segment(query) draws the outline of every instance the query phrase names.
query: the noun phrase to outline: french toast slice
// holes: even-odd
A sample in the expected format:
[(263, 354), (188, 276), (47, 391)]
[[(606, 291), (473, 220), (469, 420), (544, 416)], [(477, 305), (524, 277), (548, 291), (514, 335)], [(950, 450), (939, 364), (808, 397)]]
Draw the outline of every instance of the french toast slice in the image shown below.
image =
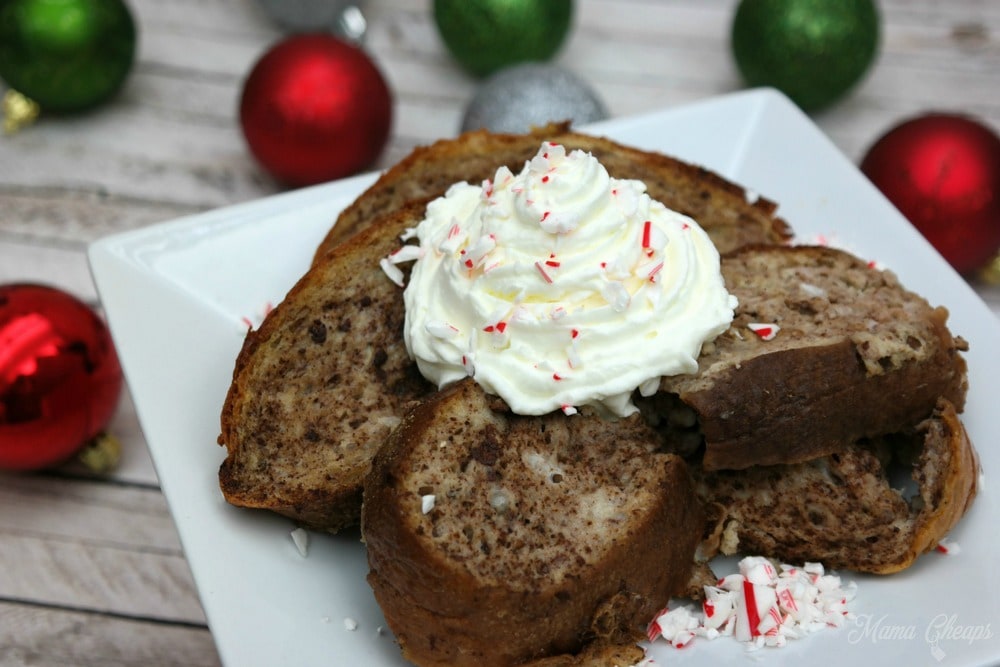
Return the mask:
[(249, 331), (234, 367), (233, 380), (222, 409), (219, 442), (227, 447), (227, 456), (219, 470), (220, 487), (227, 501), (237, 506), (267, 509), (287, 516), (308, 527), (334, 532), (358, 522), (362, 483), (375, 452), (399, 420), (405, 406), (433, 390), (408, 357), (403, 340), (404, 307), (401, 290), (385, 276), (378, 262), (400, 244), (399, 236), (420, 217), (422, 209), (405, 208), (342, 246), (302, 277), (256, 331)]
[(612, 422), (593, 415), (566, 416), (560, 412), (535, 417), (515, 416), (468, 378), (438, 393), (411, 410), (377, 455), (365, 484), (361, 526), (370, 564), (369, 583), (407, 659), (419, 665), (517, 665), (552, 656), (577, 654), (593, 643), (622, 646), (642, 639), (647, 622), (671, 596), (685, 591), (705, 520), (682, 458), (657, 451), (659, 437), (637, 416)]
[(698, 495), (705, 503), (717, 529), (704, 550), (706, 557), (716, 553), (762, 554), (791, 563), (822, 562), (826, 567), (881, 574), (892, 574), (910, 566), (922, 554), (935, 548), (966, 512), (976, 496), (980, 471), (977, 455), (953, 405), (943, 398), (931, 415), (916, 426), (898, 434), (860, 441), (840, 452), (806, 462), (787, 465), (759, 466), (737, 471), (707, 471), (697, 464), (691, 467)]
[(451, 184), (463, 181), (475, 184), (493, 177), (498, 167), (506, 166), (516, 173), (536, 154), (541, 141), (565, 144), (567, 150), (580, 149), (593, 154), (614, 178), (642, 180), (646, 185), (650, 196), (670, 208), (695, 219), (709, 234), (721, 253), (752, 243), (784, 243), (792, 234), (785, 221), (775, 215), (777, 204), (754, 194), (706, 169), (660, 153), (639, 150), (605, 138), (571, 131), (569, 123), (555, 123), (521, 134), (492, 133), (482, 130), (467, 132), (453, 139), (445, 139), (418, 148), (390, 169), (343, 211), (316, 251), (314, 264), (336, 245), (388, 213), (414, 201), (428, 201), (443, 195)]
[(704, 468), (729, 469), (804, 461), (833, 453), (860, 439), (905, 430), (928, 415), (943, 396), (961, 412), (967, 391), (966, 342), (948, 331), (946, 308), (931, 306), (925, 299), (902, 286), (892, 272), (879, 270), (846, 251), (822, 246), (755, 246), (736, 251), (722, 258), (722, 271), (726, 287), (740, 301), (730, 328), (702, 349), (697, 373), (662, 378), (659, 392), (649, 399), (637, 399), (641, 409), (654, 421), (671, 429), (670, 415), (692, 410), (696, 418), (688, 417), (687, 426), (704, 442)]

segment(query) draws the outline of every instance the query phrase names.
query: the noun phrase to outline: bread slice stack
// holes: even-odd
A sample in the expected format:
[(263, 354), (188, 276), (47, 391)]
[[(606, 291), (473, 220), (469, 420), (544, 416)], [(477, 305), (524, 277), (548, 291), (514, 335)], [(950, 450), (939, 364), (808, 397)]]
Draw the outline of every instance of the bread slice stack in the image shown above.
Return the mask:
[[(457, 180), (490, 178), (502, 161), (519, 168), (537, 151), (545, 133), (541, 130), (529, 135), (494, 135), (479, 130), (420, 149), (385, 174), (344, 212), (317, 251), (314, 263), (257, 330), (249, 332), (235, 366), (233, 380), (222, 411), (220, 443), (227, 447), (227, 457), (220, 471), (220, 485), (227, 500), (235, 505), (275, 511), (313, 528), (333, 532), (358, 523), (363, 479), (375, 453), (402, 415), (404, 406), (432, 391), (407, 357), (402, 338), (404, 311), (401, 291), (382, 271), (379, 261), (401, 245), (400, 234), (422, 220), (425, 196), (436, 196)], [(774, 214), (776, 205), (760, 197), (747, 197), (743, 189), (708, 171), (659, 154), (640, 151), (603, 139), (570, 132), (563, 124), (549, 128), (558, 139), (599, 151), (604, 161), (622, 166), (615, 176), (644, 176), (651, 193), (669, 199), (677, 209), (697, 213), (699, 222), (718, 247), (736, 248), (745, 243), (772, 244), (788, 239), (788, 225)]]
[[(698, 167), (577, 133), (560, 124), (525, 136), (472, 133), (419, 150), (385, 174), (346, 211), (317, 251), (312, 265), (259, 329), (248, 333), (222, 413), (220, 442), (228, 451), (219, 473), (222, 492), (233, 505), (274, 510), (312, 528), (335, 532), (362, 519), (373, 590), (406, 655), (418, 664), (572, 664), (613, 654), (641, 637), (649, 614), (686, 589), (698, 559), (740, 552), (871, 572), (897, 572), (936, 544), (964, 514), (975, 495), (979, 463), (958, 417), (966, 394), (965, 342), (948, 331), (947, 312), (904, 288), (893, 275), (832, 247), (787, 246), (789, 226), (774, 214), (775, 206)], [(402, 244), (401, 235), (420, 221), (425, 203), (457, 180), (485, 180), (503, 163), (517, 170), (544, 139), (592, 151), (616, 178), (642, 178), (655, 198), (696, 218), (723, 251), (723, 279), (740, 301), (731, 328), (702, 350), (697, 374), (664, 379), (653, 398), (635, 397), (642, 416), (612, 422), (592, 415), (519, 417), (468, 380), (440, 392), (421, 378), (402, 343), (403, 293), (378, 263)], [(912, 480), (900, 491), (898, 472)]]

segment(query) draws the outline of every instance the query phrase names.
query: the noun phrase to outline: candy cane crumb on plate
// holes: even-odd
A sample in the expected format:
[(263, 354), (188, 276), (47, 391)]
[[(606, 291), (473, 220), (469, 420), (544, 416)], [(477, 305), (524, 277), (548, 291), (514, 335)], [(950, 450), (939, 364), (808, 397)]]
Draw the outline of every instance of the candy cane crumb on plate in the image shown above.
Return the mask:
[(747, 644), (750, 651), (767, 646), (782, 647), (790, 639), (797, 639), (829, 627), (840, 627), (853, 616), (847, 605), (856, 595), (856, 585), (853, 581), (843, 585), (839, 576), (826, 574), (821, 563), (806, 563), (802, 568), (784, 564), (777, 568), (765, 557), (747, 557), (739, 562), (739, 572), (720, 579), (716, 585), (704, 587), (705, 597), (701, 609), (694, 611), (687, 605), (662, 609), (648, 626), (647, 633), (650, 642), (662, 638), (676, 648), (687, 646), (697, 637), (712, 639), (728, 635)]

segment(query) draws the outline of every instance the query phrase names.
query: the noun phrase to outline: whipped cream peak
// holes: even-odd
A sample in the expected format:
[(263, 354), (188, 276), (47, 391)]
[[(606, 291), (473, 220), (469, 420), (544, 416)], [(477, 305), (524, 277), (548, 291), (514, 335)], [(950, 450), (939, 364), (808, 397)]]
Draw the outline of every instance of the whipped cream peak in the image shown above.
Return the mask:
[[(637, 388), (645, 394), (654, 392), (661, 376), (695, 372), (701, 346), (729, 327), (736, 301), (724, 288), (717, 250), (696, 222), (651, 199), (641, 181), (614, 179), (593, 155), (546, 141), (518, 174), (503, 166), (479, 186), (459, 182), (427, 207), (425, 217), (414, 231), (420, 249), (402, 253), (402, 259), (416, 261), (404, 293), (406, 312), (403, 339), (423, 375), (441, 387), (471, 375), (487, 391), (501, 396), (515, 413), (533, 415), (560, 409), (569, 414), (585, 404), (621, 417), (635, 411), (630, 397)], [(382, 263), (393, 278), (393, 256)]]

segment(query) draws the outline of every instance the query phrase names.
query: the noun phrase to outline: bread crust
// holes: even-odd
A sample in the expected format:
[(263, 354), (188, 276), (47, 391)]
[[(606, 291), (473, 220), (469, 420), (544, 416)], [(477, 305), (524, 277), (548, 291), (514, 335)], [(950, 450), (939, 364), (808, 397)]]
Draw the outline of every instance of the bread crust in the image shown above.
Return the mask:
[[(527, 418), (492, 411), (480, 387), (468, 379), (424, 401), (411, 412), (376, 457), (365, 487), (362, 523), (370, 567), (369, 582), (406, 658), (420, 665), (516, 665), (547, 657), (578, 654), (591, 642), (623, 646), (640, 639), (651, 616), (673, 595), (685, 590), (704, 517), (681, 458), (654, 452), (656, 437), (637, 419), (607, 422), (595, 417), (554, 415)], [(619, 496), (621, 518), (579, 524), (574, 504), (582, 491)], [(553, 482), (523, 462), (536, 451), (561, 464), (565, 477)], [(488, 496), (500, 485), (510, 494), (509, 504), (498, 510)], [(420, 492), (438, 493), (436, 507), (427, 514), (420, 512)], [(599, 473), (605, 481), (593, 487), (586, 476)], [(463, 521), (470, 522), (465, 531), (449, 532)], [(621, 474), (620, 489), (606, 481)]]
[[(918, 426), (918, 431), (923, 433), (925, 444), (923, 455), (917, 464), (916, 479), (925, 508), (919, 516), (912, 541), (893, 563), (888, 563), (876, 571), (881, 574), (891, 574), (907, 568), (922, 554), (933, 550), (949, 533), (970, 508), (977, 495), (981, 469), (978, 455), (954, 406), (946, 400), (942, 400), (933, 416)], [(947, 442), (947, 447), (938, 453), (932, 443)]]
[(342, 213), (317, 249), (314, 262), (318, 261), (334, 247), (387, 213), (411, 201), (426, 202), (444, 194), (451, 184), (462, 181), (477, 183), (491, 178), (502, 164), (517, 173), (537, 151), (542, 141), (551, 141), (589, 152), (599, 159), (613, 177), (642, 180), (647, 186), (650, 196), (670, 208), (693, 217), (709, 234), (721, 253), (752, 243), (784, 243), (792, 234), (785, 221), (774, 214), (778, 206), (768, 199), (749, 194), (741, 187), (704, 168), (658, 153), (639, 150), (605, 138), (573, 132), (568, 123), (553, 123), (524, 134), (504, 134), (477, 130), (420, 147), (387, 171)]

